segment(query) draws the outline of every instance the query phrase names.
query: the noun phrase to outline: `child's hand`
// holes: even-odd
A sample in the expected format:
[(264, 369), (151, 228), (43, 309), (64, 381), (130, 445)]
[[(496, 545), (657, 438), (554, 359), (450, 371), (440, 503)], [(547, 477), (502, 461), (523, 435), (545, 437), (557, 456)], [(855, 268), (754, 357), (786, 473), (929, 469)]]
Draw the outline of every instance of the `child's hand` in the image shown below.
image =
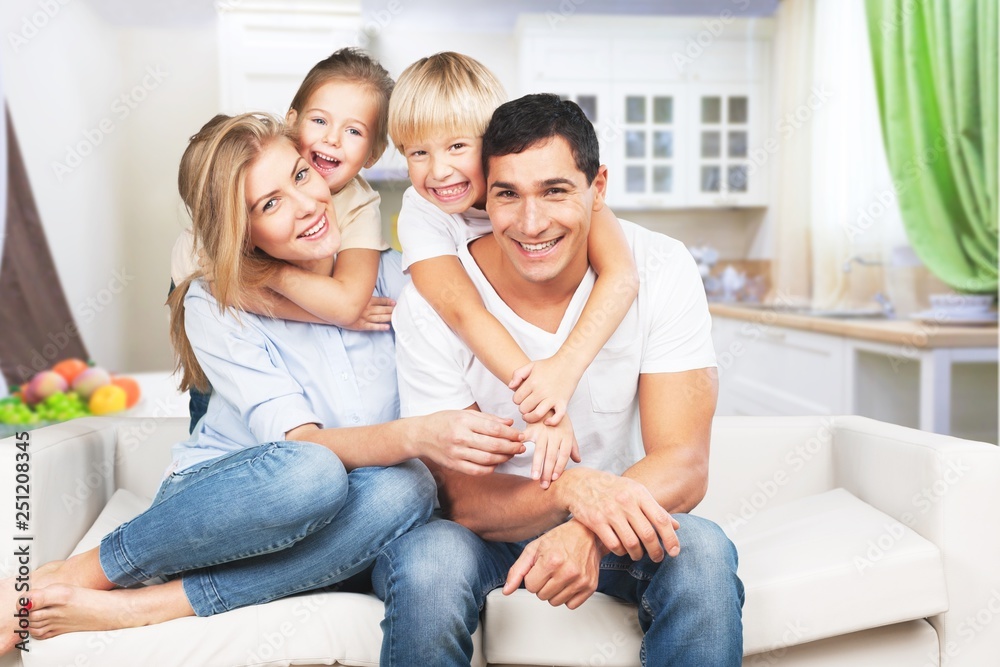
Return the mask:
[(518, 405), (523, 418), (527, 423), (537, 423), (552, 411), (544, 423), (550, 426), (558, 425), (566, 412), (567, 405), (576, 388), (579, 378), (575, 376), (572, 369), (563, 364), (557, 356), (530, 363), (516, 370), (508, 387), (515, 391), (513, 401)]
[(362, 313), (358, 320), (343, 328), (359, 331), (388, 331), (390, 327), (391, 317), (392, 310), (396, 303), (393, 299), (382, 297), (372, 297)]
[(581, 459), (579, 448), (569, 417), (565, 416), (557, 426), (549, 426), (541, 422), (530, 424), (524, 429), (524, 440), (534, 442), (535, 446), (531, 472), (532, 479), (539, 480), (543, 489), (547, 489), (563, 472), (569, 459), (579, 463)]

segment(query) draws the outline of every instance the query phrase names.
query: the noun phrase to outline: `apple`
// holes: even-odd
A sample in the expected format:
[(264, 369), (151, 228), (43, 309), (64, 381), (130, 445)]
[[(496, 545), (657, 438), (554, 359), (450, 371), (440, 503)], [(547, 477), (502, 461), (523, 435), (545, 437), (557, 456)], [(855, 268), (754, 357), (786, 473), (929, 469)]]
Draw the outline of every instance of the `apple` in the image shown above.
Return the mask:
[(111, 376), (105, 369), (95, 366), (83, 371), (77, 375), (72, 384), (72, 389), (80, 395), (80, 397), (86, 400), (100, 387), (111, 384)]
[(68, 387), (67, 383), (63, 376), (53, 371), (40, 371), (29, 381), (25, 396), (31, 399), (29, 402), (36, 403), (44, 400), (54, 393), (61, 392), (65, 392)]

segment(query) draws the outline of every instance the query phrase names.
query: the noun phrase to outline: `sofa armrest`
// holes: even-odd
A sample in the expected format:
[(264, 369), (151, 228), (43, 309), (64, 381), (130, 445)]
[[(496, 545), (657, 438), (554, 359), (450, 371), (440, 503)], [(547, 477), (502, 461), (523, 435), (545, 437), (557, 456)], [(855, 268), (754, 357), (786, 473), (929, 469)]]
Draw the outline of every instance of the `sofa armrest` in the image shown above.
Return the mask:
[[(30, 463), (31, 508), (29, 533), (32, 537), (32, 568), (52, 560), (65, 558), (90, 527), (114, 491), (114, 461), (116, 436), (114, 420), (98, 418), (80, 418), (28, 432)], [(15, 439), (4, 440), (4, 457), (12, 461), (6, 470), (13, 471)], [(13, 475), (1, 475), (4, 485), (11, 484), (10, 492), (4, 492), (3, 498), (13, 498)]]
[[(949, 611), (930, 620), (940, 634), (942, 664), (972, 667), (994, 663), (1000, 652), (1000, 538), (995, 512), (1000, 508), (1000, 450), (995, 446), (884, 423), (861, 417), (837, 417), (834, 439), (834, 483), (894, 518), (937, 545), (941, 549), (949, 600)], [(864, 557), (876, 556), (889, 540)]]
[(709, 487), (705, 498), (692, 513), (714, 521), (727, 530), (753, 518), (760, 512), (803, 497), (825, 492), (833, 488), (832, 444), (833, 440), (833, 417), (716, 417), (713, 423), (709, 472)]

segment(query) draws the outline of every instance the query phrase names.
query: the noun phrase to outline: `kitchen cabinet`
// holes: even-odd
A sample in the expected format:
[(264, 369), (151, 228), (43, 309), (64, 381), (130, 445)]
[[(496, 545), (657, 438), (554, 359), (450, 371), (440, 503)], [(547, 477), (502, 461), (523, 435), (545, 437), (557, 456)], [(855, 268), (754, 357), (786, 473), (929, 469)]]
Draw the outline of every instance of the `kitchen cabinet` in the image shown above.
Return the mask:
[(609, 167), (609, 202), (615, 209), (764, 206), (767, 202), (766, 169), (751, 169), (750, 150), (763, 144), (766, 126), (771, 29), (771, 19), (736, 19), (726, 15), (709, 19), (666, 18), (662, 17), (570, 16), (553, 23), (553, 16), (521, 16), (517, 31), (519, 58), (519, 94), (550, 92), (578, 102), (593, 123), (600, 142), (602, 159)]
[(717, 415), (817, 415), (856, 414), (929, 431), (997, 443), (998, 355), (996, 327), (976, 328), (938, 325), (902, 320), (852, 320), (787, 314), (723, 304), (712, 304), (713, 331), (720, 381)]
[(843, 338), (777, 326), (765, 320), (755, 322), (713, 317), (713, 339), (718, 360), (720, 389), (717, 415), (831, 415), (848, 413), (845, 389), (845, 347)]

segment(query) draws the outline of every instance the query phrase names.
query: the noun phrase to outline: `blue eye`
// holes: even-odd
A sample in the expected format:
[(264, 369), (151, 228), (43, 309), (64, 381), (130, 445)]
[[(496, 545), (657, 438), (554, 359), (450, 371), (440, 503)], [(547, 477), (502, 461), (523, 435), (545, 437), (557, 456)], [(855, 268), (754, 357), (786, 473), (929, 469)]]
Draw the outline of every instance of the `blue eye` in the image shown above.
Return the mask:
[(295, 182), (299, 182), (305, 179), (309, 171), (309, 167), (305, 167), (295, 174)]
[(313, 122), (317, 124), (323, 125), (327, 124), (325, 120), (321, 118), (313, 118), (312, 121)]
[(276, 205), (277, 199), (273, 198), (266, 202), (262, 208), (262, 212), (266, 212), (272, 208)]
[(353, 134), (358, 136), (362, 136), (360, 131), (357, 131), (359, 130), (353, 128), (349, 128), (348, 131), (349, 132)]

